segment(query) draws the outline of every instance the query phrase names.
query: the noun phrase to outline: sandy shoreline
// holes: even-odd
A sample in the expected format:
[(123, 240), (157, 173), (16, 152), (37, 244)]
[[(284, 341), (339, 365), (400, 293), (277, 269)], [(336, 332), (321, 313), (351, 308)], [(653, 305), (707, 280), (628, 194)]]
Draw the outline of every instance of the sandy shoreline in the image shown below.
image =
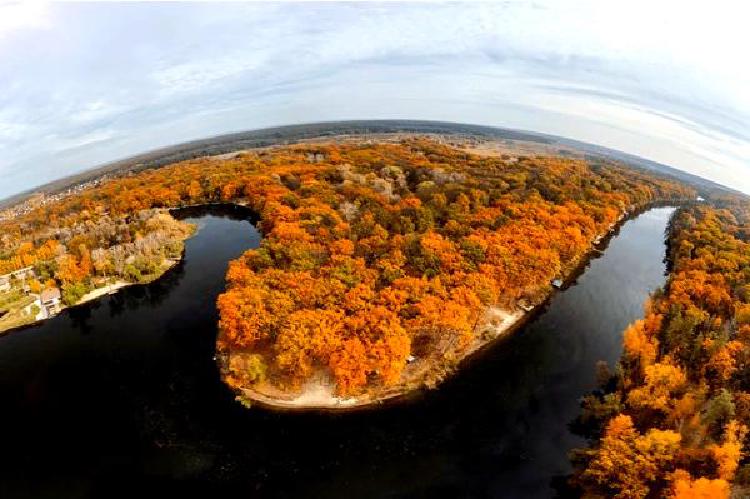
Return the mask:
[(125, 287), (136, 285), (146, 285), (160, 278), (181, 261), (184, 256), (183, 254), (179, 259), (166, 259), (164, 267), (157, 275), (145, 282), (136, 283), (119, 280), (99, 288), (97, 288), (83, 295), (79, 301), (72, 305), (66, 306), (61, 303), (57, 312), (53, 316), (31, 322), (12, 328), (0, 331), (0, 336), (15, 331), (38, 325), (55, 317), (65, 310), (73, 308), (103, 297), (103, 296), (115, 294)]
[(112, 294), (122, 288), (134, 284), (124, 281), (117, 281), (115, 282), (104, 286), (104, 287), (95, 289), (81, 297), (81, 299), (75, 304), (72, 306), (76, 306), (93, 300), (101, 297), (108, 294)]
[(145, 282), (131, 282), (119, 280), (99, 288), (97, 288), (82, 296), (80, 300), (74, 304), (69, 306), (61, 306), (60, 311), (78, 306), (102, 297), (106, 295), (114, 294), (123, 288), (135, 285), (145, 285), (155, 281), (160, 278), (170, 270), (183, 259), (184, 255), (178, 259), (165, 259), (165, 263), (160, 272)]
[[(301, 393), (285, 396), (278, 391), (280, 396), (275, 396), (248, 388), (241, 388), (241, 397), (252, 403), (272, 409), (301, 410), (347, 410), (367, 407), (406, 397), (427, 388), (433, 388), (454, 371), (453, 369), (437, 375), (437, 380), (428, 384), (429, 374), (434, 374), (434, 367), (418, 360), (407, 365), (401, 382), (374, 395), (368, 394), (351, 397), (339, 397), (334, 394), (332, 386), (319, 380), (314, 380), (306, 385)], [(536, 308), (526, 311), (519, 309), (510, 311), (491, 306), (485, 313), (485, 320), (477, 329), (477, 334), (472, 344), (463, 351), (457, 361), (457, 365), (480, 350), (515, 330), (530, 316)]]
[(124, 281), (117, 281), (101, 288), (97, 288), (82, 296), (79, 301), (72, 305), (66, 306), (61, 301), (57, 311), (54, 315), (41, 319), (32, 321), (22, 325), (0, 331), (0, 335), (4, 335), (15, 331), (41, 324), (55, 317), (65, 310), (70, 309), (100, 298), (108, 294), (113, 294), (125, 287), (135, 284)]
[(335, 396), (332, 386), (315, 385), (308, 386), (299, 394), (286, 394), (277, 389), (269, 391), (275, 395), (252, 389), (241, 388), (238, 397), (248, 403), (274, 410), (315, 410), (332, 411), (360, 409), (408, 398), (428, 388), (433, 389), (446, 377), (460, 368), (460, 364), (500, 339), (520, 328), (542, 308), (548, 303), (555, 293), (566, 288), (582, 274), (591, 259), (599, 255), (622, 225), (651, 209), (663, 206), (679, 206), (681, 201), (656, 201), (637, 207), (632, 206), (627, 210), (604, 232), (592, 238), (590, 249), (578, 259), (569, 263), (560, 286), (552, 287), (539, 302), (511, 310), (489, 307), (485, 312), (485, 318), (477, 328), (474, 342), (456, 358), (455, 368), (437, 374), (435, 383), (425, 383), (426, 373), (435, 371), (434, 366), (427, 366), (418, 361), (405, 367), (402, 381), (376, 394), (365, 394), (357, 397), (343, 398)]

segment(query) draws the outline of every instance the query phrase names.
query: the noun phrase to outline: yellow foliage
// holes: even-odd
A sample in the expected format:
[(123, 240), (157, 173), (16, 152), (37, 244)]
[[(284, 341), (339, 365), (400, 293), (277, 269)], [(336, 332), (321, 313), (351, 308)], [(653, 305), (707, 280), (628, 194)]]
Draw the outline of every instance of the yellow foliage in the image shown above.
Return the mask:
[(593, 457), (582, 474), (583, 481), (600, 491), (604, 491), (613, 497), (626, 499), (643, 497), (647, 495), (654, 483), (673, 461), (680, 444), (680, 435), (675, 432), (651, 429), (643, 436), (634, 428), (631, 417), (620, 413), (608, 423), (598, 449), (594, 452)]
[(638, 320), (626, 329), (623, 336), (623, 345), (625, 353), (628, 357), (639, 360), (641, 369), (642, 370), (653, 363), (655, 359), (658, 346), (658, 341), (650, 337), (646, 330), (646, 322), (643, 320)]
[(729, 484), (726, 480), (720, 479), (714, 479), (700, 478), (696, 480), (692, 479), (689, 473), (683, 470), (678, 470), (674, 473), (673, 492), (672, 497), (675, 499), (722, 499), (729, 498), (730, 494), (730, 489)]
[(627, 403), (637, 408), (647, 407), (653, 409), (668, 412), (674, 401), (672, 396), (675, 391), (684, 387), (687, 380), (685, 373), (680, 367), (673, 364), (668, 357), (662, 361), (645, 367), (645, 381), (643, 385), (633, 389), (628, 395)]
[(723, 444), (719, 445), (711, 445), (709, 448), (718, 467), (718, 477), (728, 481), (733, 479), (741, 458), (743, 456), (742, 445), (743, 440), (748, 430), (745, 426), (734, 420), (726, 424)]

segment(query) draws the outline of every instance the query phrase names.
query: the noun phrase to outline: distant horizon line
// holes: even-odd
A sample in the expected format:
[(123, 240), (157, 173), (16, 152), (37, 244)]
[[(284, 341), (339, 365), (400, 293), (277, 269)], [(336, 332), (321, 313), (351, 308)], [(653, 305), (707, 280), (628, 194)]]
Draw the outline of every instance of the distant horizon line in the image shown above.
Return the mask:
[[(518, 128), (468, 123), (447, 120), (401, 119), (362, 119), (328, 120), (278, 125), (239, 130), (193, 139), (153, 148), (101, 163), (84, 169), (78, 172), (51, 180), (12, 194), (0, 199), (0, 210), (22, 201), (24, 197), (39, 193), (45, 193), (45, 188), (68, 179), (72, 181), (77, 177), (96, 173), (109, 167), (135, 161), (140, 158), (191, 146), (208, 145), (215, 141), (251, 134), (261, 134), (275, 131), (300, 129), (325, 126), (359, 126), (365, 129), (367, 124), (389, 125), (396, 127), (397, 125), (467, 127), (473, 128), (475, 133), (480, 130), (511, 133), (530, 136), (526, 138), (505, 138), (509, 140), (536, 142), (528, 139), (534, 137), (575, 147), (584, 146), (600, 150), (592, 151), (581, 150), (582, 153), (599, 154), (606, 152), (620, 154), (633, 159), (647, 162), (703, 181), (714, 186), (747, 196), (750, 195), (718, 182), (670, 165), (635, 154), (606, 146), (558, 135)], [(247, 148), (249, 149), (281, 145), (291, 145), (296, 142), (325, 136), (326, 130), (324, 129), (313, 135), (295, 137), (277, 138), (277, 142)], [(399, 130), (395, 129), (388, 131), (374, 131), (370, 133), (389, 134), (403, 133), (426, 134), (432, 133), (450, 135), (471, 134), (471, 131), (447, 130), (434, 131), (422, 130)], [(353, 134), (363, 134), (368, 133), (363, 131), (349, 131)], [(154, 168), (159, 168), (173, 163), (166, 163)], [(174, 163), (186, 160), (177, 158)], [(340, 132), (335, 135), (343, 135), (347, 132)], [(614, 159), (626, 163), (625, 159)], [(244, 140), (254, 139), (251, 135)], [(102, 176), (112, 172), (102, 172)], [(261, 136), (254, 140), (263, 140)], [(196, 157), (212, 156), (211, 154)], [(273, 140), (273, 136), (265, 140)]]

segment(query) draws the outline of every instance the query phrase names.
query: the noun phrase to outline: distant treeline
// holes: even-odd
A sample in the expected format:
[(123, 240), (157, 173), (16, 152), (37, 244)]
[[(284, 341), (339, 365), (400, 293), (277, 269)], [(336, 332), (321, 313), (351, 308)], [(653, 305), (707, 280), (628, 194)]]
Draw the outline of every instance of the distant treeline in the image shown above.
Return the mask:
[(21, 202), (35, 192), (54, 193), (108, 175), (118, 175), (161, 167), (169, 164), (210, 155), (225, 154), (240, 150), (289, 144), (304, 140), (337, 136), (398, 133), (466, 135), (487, 139), (524, 141), (542, 144), (563, 144), (577, 149), (588, 155), (589, 160), (616, 160), (641, 169), (658, 172), (691, 184), (703, 194), (732, 190), (702, 178), (662, 164), (610, 149), (550, 135), (486, 126), (434, 121), (412, 120), (359, 120), (282, 126), (227, 134), (165, 147), (106, 164), (23, 192), (0, 201), (0, 210)]

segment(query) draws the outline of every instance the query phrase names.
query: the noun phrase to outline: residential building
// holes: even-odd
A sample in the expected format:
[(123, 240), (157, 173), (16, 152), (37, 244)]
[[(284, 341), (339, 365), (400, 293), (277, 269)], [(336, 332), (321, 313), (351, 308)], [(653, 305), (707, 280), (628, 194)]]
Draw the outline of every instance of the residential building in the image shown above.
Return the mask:
[(61, 297), (60, 289), (55, 287), (56, 288), (48, 288), (42, 291), (40, 296), (40, 300), (44, 314), (48, 317), (52, 317), (60, 311)]

